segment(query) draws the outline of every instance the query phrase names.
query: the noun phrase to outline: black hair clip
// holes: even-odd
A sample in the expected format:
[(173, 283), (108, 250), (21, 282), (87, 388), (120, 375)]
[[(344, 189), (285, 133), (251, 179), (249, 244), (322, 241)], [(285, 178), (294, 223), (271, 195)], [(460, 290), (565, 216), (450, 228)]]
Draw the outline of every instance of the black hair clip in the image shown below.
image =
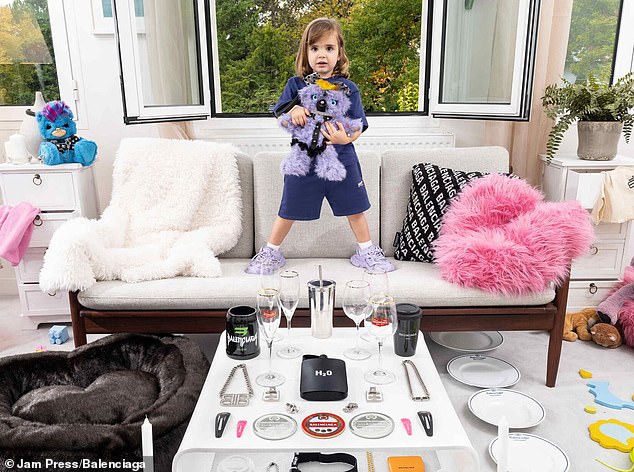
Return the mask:
[(347, 84), (338, 81), (332, 83), (338, 86), (338, 90), (343, 91), (346, 96), (350, 96), (352, 92)]
[(313, 72), (313, 73), (306, 75), (303, 80), (306, 84), (307, 85), (311, 85), (316, 83), (316, 82), (320, 77), (318, 73), (317, 72)]

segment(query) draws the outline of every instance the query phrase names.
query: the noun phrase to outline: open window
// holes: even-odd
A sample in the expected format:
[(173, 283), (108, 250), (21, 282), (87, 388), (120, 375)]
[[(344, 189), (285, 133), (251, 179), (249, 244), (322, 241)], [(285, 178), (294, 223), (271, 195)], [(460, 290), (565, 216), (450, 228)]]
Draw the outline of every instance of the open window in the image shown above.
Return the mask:
[(539, 0), (438, 0), (434, 4), (430, 99), (430, 112), (434, 117), (509, 120), (529, 120), (539, 12)]
[(210, 86), (208, 68), (207, 29), (207, 9), (203, 0), (143, 0), (142, 5), (143, 16), (139, 18), (137, 13), (139, 9), (138, 2), (127, 0), (113, 0), (113, 9), (117, 42), (120, 58), (121, 82), (124, 110), (124, 120), (126, 124), (203, 119), (210, 117)]

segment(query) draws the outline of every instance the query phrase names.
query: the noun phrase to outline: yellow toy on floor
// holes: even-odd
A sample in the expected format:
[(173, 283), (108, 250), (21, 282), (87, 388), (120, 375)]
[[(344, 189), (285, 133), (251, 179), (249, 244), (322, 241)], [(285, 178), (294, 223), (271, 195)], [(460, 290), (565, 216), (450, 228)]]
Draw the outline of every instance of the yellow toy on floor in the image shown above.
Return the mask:
[(595, 308), (586, 308), (579, 312), (573, 313), (566, 313), (565, 317), (563, 339), (567, 341), (573, 342), (579, 339), (586, 341), (592, 340), (592, 336), (588, 329), (598, 322), (599, 318)]

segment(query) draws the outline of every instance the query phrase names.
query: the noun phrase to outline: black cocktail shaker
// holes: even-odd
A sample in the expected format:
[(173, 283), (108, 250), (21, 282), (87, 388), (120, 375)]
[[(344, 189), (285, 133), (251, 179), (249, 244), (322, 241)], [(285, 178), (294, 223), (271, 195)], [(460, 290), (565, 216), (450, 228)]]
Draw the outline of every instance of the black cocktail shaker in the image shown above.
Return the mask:
[(394, 350), (396, 355), (403, 357), (409, 357), (415, 354), (420, 325), (421, 310), (418, 306), (407, 303), (400, 303), (396, 305), (397, 313), (397, 328), (394, 334)]

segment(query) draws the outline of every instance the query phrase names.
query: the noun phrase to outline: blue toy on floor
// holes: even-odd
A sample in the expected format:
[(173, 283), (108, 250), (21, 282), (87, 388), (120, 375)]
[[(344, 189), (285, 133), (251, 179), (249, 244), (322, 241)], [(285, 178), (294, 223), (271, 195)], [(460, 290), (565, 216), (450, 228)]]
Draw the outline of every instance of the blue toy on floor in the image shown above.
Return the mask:
[(69, 338), (68, 330), (67, 326), (59, 325), (55, 325), (50, 328), (48, 335), (49, 335), (49, 340), (50, 344), (62, 344), (68, 340)]

